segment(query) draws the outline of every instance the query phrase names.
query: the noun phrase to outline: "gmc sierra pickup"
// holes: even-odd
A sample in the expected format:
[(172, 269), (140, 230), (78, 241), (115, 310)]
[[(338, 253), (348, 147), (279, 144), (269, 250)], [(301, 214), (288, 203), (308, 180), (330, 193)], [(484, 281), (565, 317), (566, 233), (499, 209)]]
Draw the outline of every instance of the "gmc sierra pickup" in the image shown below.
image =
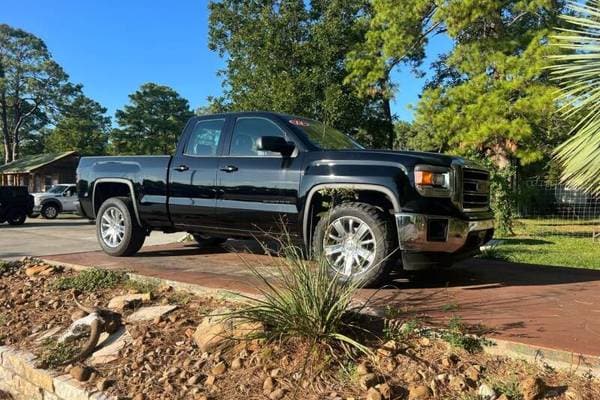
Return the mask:
[(336, 277), (371, 285), (381, 282), (399, 259), (403, 268), (409, 270), (448, 266), (461, 259), (474, 255), (493, 235), (493, 216), (489, 204), (489, 173), (482, 167), (458, 157), (432, 153), (366, 150), (346, 135), (317, 121), (295, 116), (266, 112), (247, 112), (211, 115), (192, 118), (184, 129), (174, 156), (82, 157), (78, 169), (78, 192), (80, 213), (96, 221), (97, 236), (103, 251), (114, 256), (128, 256), (137, 253), (151, 230), (190, 232), (198, 241), (216, 244), (229, 238), (254, 237), (286, 231), (312, 254), (326, 259)]

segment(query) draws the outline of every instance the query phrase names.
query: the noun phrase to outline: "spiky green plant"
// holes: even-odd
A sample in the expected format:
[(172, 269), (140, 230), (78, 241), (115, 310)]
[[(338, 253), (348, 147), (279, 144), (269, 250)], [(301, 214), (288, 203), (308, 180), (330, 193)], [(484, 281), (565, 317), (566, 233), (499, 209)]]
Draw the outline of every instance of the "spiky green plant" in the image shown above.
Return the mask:
[(260, 298), (248, 298), (248, 305), (232, 313), (231, 317), (261, 323), (265, 329), (264, 334), (267, 339), (278, 339), (296, 338), (305, 339), (309, 342), (326, 346), (334, 353), (341, 349), (348, 353), (356, 352), (370, 354), (369, 349), (353, 338), (351, 332), (360, 332), (361, 328), (354, 322), (353, 313), (348, 311), (352, 299), (360, 284), (338, 279), (329, 273), (326, 261), (310, 261), (304, 258), (301, 249), (286, 242), (282, 244), (281, 256), (276, 261), (276, 270), (272, 273), (265, 272), (267, 268), (256, 267), (248, 263), (248, 267), (260, 282)]
[(569, 139), (557, 148), (555, 156), (563, 167), (562, 177), (565, 182), (593, 193), (600, 193), (600, 122), (600, 0), (590, 0), (585, 3), (570, 2), (567, 6), (569, 12), (561, 17), (570, 27), (559, 29), (560, 33), (553, 37), (562, 50), (562, 54), (551, 56), (555, 62), (550, 68), (552, 76), (563, 89), (559, 99), (562, 104), (561, 110), (566, 117), (578, 119)]

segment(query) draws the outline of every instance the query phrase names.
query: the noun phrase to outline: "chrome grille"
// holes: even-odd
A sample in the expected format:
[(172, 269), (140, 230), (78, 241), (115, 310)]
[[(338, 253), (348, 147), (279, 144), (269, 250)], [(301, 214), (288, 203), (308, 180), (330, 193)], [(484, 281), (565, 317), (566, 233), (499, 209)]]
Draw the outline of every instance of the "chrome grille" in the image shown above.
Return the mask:
[(464, 210), (468, 211), (485, 210), (489, 209), (490, 199), (490, 194), (489, 173), (483, 170), (467, 168), (464, 168), (462, 175), (462, 206)]

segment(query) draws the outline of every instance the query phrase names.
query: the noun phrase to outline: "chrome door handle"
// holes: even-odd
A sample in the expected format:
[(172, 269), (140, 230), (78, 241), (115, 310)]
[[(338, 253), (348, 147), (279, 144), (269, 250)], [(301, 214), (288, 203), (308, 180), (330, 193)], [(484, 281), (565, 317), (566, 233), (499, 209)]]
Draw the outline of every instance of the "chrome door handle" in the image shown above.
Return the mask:
[(238, 170), (237, 166), (229, 165), (227, 166), (222, 168), (219, 170), (229, 173), (234, 172)]
[(185, 165), (180, 165), (176, 167), (175, 166), (175, 170), (181, 172), (189, 170), (189, 167)]

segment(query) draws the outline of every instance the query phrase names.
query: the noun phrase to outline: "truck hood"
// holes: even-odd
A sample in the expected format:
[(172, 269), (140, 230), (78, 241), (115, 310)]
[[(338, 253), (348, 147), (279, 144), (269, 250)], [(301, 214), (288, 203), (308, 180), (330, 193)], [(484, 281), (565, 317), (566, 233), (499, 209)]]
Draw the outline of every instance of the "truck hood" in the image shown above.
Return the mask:
[(342, 151), (325, 151), (321, 156), (323, 160), (327, 160), (334, 163), (337, 161), (344, 161), (344, 163), (352, 163), (353, 160), (364, 163), (371, 162), (374, 164), (378, 162), (395, 163), (399, 163), (408, 168), (412, 168), (416, 165), (420, 164), (424, 164), (450, 167), (453, 163), (461, 165), (467, 165), (482, 168), (478, 163), (467, 160), (461, 157), (437, 153), (410, 151), (372, 150), (344, 150)]

